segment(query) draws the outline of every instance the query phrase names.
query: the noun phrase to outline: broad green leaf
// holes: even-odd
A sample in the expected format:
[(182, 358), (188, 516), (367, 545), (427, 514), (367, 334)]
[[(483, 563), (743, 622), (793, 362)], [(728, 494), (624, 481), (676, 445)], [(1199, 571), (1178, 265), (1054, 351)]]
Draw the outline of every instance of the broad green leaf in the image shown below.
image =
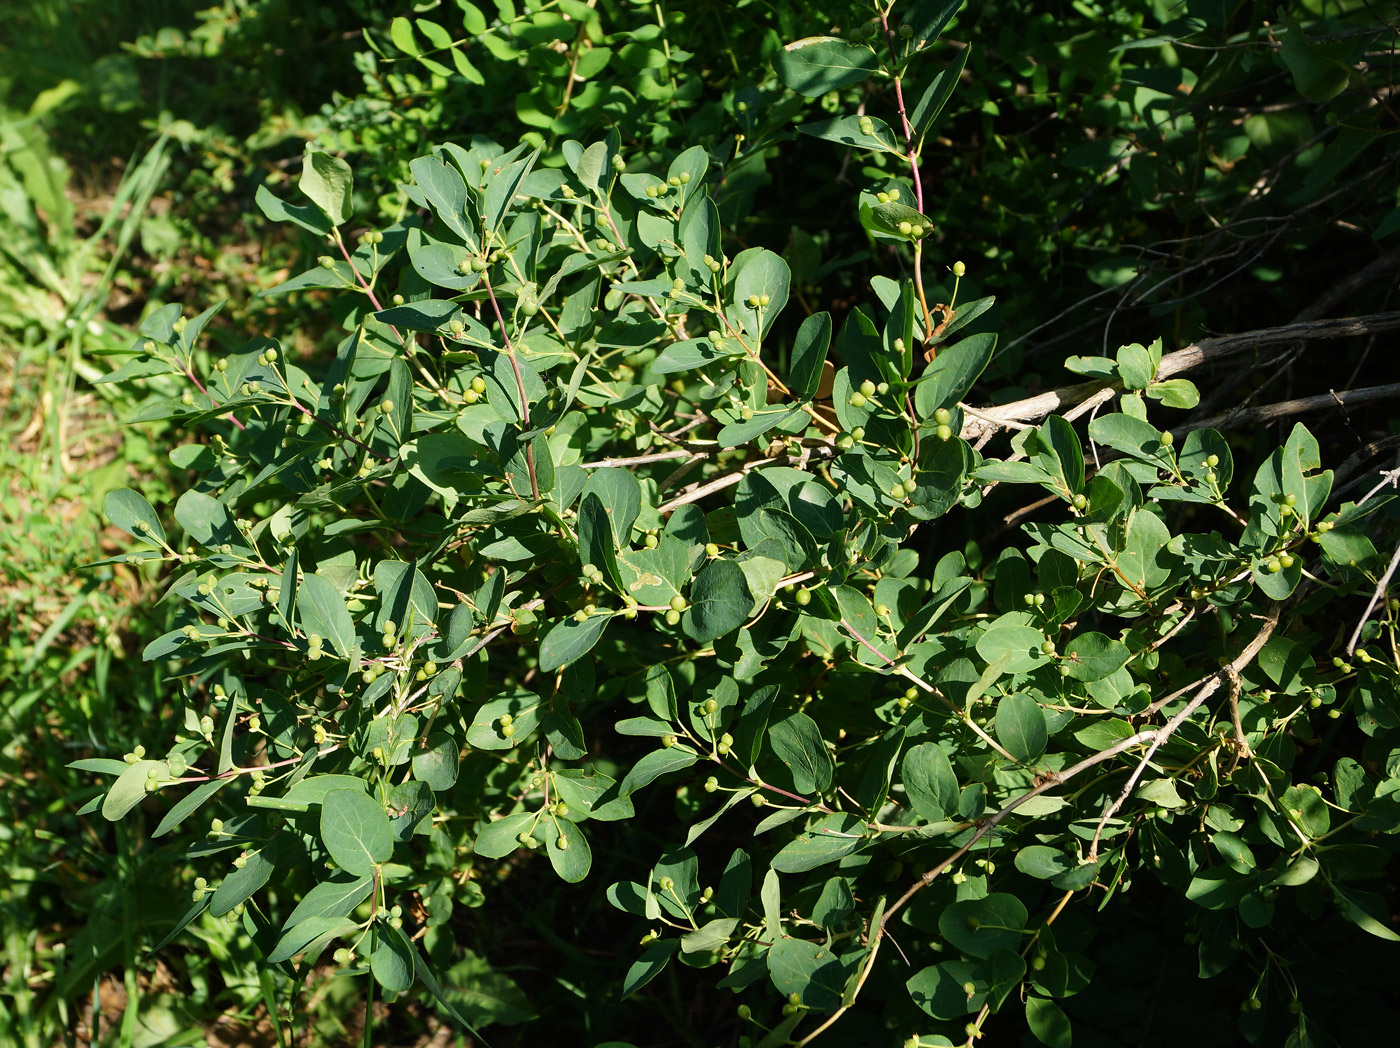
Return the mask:
[(176, 828), (190, 815), (222, 788), (232, 782), (232, 778), (215, 778), (198, 785), (188, 794), (177, 802), (163, 818), (151, 835), (153, 838), (162, 836)]
[[(799, 125), (797, 129), (801, 133), (825, 140), (856, 148), (885, 152), (899, 156), (903, 155), (902, 145), (893, 129), (882, 119), (848, 115)], [(863, 126), (869, 127), (871, 132), (862, 131)]]
[(363, 792), (337, 789), (327, 793), (323, 802), (320, 821), (320, 835), (327, 850), (339, 866), (352, 875), (363, 876), (372, 874), (376, 866), (387, 861), (393, 851), (393, 839), (388, 817), (382, 806)]
[(269, 220), (277, 222), (290, 222), (318, 236), (326, 236), (335, 225), (319, 207), (289, 204), (273, 194), (265, 185), (259, 185), (255, 194), (255, 202), (263, 213)]
[(795, 336), (789, 363), (789, 385), (794, 395), (805, 401), (812, 399), (817, 393), (822, 367), (829, 351), (832, 332), (832, 319), (830, 313), (823, 311), (809, 315), (803, 320)]
[(921, 48), (933, 44), (939, 37), (947, 25), (962, 7), (965, 0), (920, 0), (904, 15), (904, 21), (910, 26), (913, 38)]
[(942, 821), (957, 811), (959, 796), (957, 777), (944, 750), (934, 743), (926, 742), (910, 748), (904, 755), (901, 765), (901, 778), (909, 803), (920, 816), (930, 822)]
[(609, 623), (611, 617), (606, 614), (594, 614), (580, 624), (571, 616), (556, 623), (544, 637), (539, 650), (539, 668), (541, 672), (551, 673), (568, 665), (584, 655), (593, 648)]
[[(535, 693), (522, 689), (498, 696), (482, 705), (477, 711), (466, 735), (467, 745), (480, 750), (502, 750), (509, 749), (530, 738), (538, 726), (542, 715), (540, 699)], [(502, 720), (508, 715), (510, 720)], [(509, 733), (504, 730), (509, 725)]]
[(592, 471), (580, 495), (581, 500), (592, 493), (600, 500), (608, 516), (616, 542), (624, 546), (630, 545), (633, 525), (640, 513), (642, 501), (642, 489), (636, 477), (629, 471), (621, 468), (607, 467)]
[(530, 831), (536, 820), (536, 816), (529, 812), (521, 812), (489, 823), (476, 838), (472, 849), (479, 855), (493, 859), (502, 858), (516, 850), (520, 845), (518, 839), (519, 834)]
[(995, 722), (996, 738), (1018, 761), (1030, 763), (1036, 760), (1044, 753), (1048, 740), (1048, 731), (1044, 712), (1038, 703), (1027, 694), (1018, 692), (1003, 697), (997, 704)]
[(458, 774), (459, 747), (455, 739), (444, 732), (435, 732), (426, 738), (421, 748), (415, 748), (411, 761), (414, 778), (425, 783), (436, 792), (448, 790), (456, 783)]
[(940, 347), (935, 358), (915, 387), (914, 394), (915, 411), (922, 422), (929, 422), (938, 408), (952, 408), (969, 390), (990, 362), (996, 345), (996, 335), (992, 333), (979, 333), (964, 338), (950, 346)]
[(939, 930), (948, 942), (968, 956), (986, 959), (999, 949), (1015, 950), (1019, 948), (1028, 917), (1025, 905), (1015, 896), (1007, 894), (992, 894), (980, 899), (972, 899), (955, 902), (942, 911), (938, 919)]
[(164, 761), (140, 760), (127, 766), (109, 788), (102, 804), (101, 812), (104, 818), (110, 821), (120, 820), (147, 796), (146, 784), (151, 772), (155, 771), (160, 779), (169, 778), (169, 767)]
[(290, 931), (302, 922), (314, 917), (327, 918), (345, 918), (370, 894), (374, 884), (373, 876), (354, 876), (342, 873), (312, 887), (302, 898), (283, 924), (284, 930)]
[[(789, 266), (779, 255), (762, 248), (752, 248), (741, 252), (732, 262), (729, 273), (734, 289), (734, 310), (747, 333), (756, 338), (765, 337), (788, 300), (791, 278)], [(767, 305), (754, 305), (754, 299), (767, 297)]]
[(788, 88), (808, 97), (815, 97), (865, 80), (879, 67), (878, 59), (869, 46), (854, 44), (836, 37), (822, 36), (801, 39), (787, 45), (774, 57), (773, 64), (779, 77)]
[(1033, 1035), (1043, 1044), (1051, 1048), (1070, 1048), (1072, 1041), (1071, 1022), (1060, 1007), (1047, 998), (1031, 995), (1026, 999), (1026, 1021)]
[(782, 873), (800, 873), (837, 860), (859, 849), (869, 838), (863, 821), (856, 816), (844, 813), (822, 817), (782, 848), (772, 860), (772, 868)]
[[(937, 1019), (952, 1020), (978, 1011), (986, 1001), (990, 985), (983, 965), (964, 961), (949, 961), (924, 968), (906, 981), (905, 986), (912, 1001), (925, 1012)], [(972, 993), (967, 992), (967, 985), (971, 983)]]
[(262, 848), (246, 852), (242, 866), (236, 868), (225, 878), (212, 895), (209, 906), (210, 915), (217, 917), (222, 916), (250, 898), (269, 881), (274, 871), (278, 851), (276, 838)]
[(795, 713), (769, 726), (768, 739), (774, 752), (791, 772), (796, 789), (803, 794), (824, 792), (830, 785), (833, 772), (833, 762), (820, 730), (815, 721), (803, 713)]
[(591, 867), (591, 850), (586, 836), (581, 826), (565, 821), (557, 823), (555, 819), (546, 817), (540, 821), (537, 831), (542, 837), (550, 861), (557, 875), (569, 883), (578, 883), (586, 877)]
[(303, 631), (308, 635), (315, 634), (320, 636), (343, 658), (355, 659), (358, 654), (358, 645), (354, 624), (339, 588), (322, 574), (307, 574), (302, 581), (297, 596), (297, 609)]
[(1095, 681), (1104, 679), (1122, 668), (1131, 656), (1129, 649), (1123, 644), (1100, 633), (1090, 631), (1076, 634), (1066, 647), (1059, 663), (1069, 677), (1082, 681)]
[(847, 977), (847, 968), (835, 954), (831, 945), (798, 938), (782, 938), (769, 949), (767, 963), (772, 983), (782, 995), (798, 994), (803, 1005), (818, 1012), (833, 1010), (840, 1005)]
[(694, 753), (674, 747), (655, 750), (645, 755), (633, 765), (618, 788), (619, 795), (628, 796), (661, 776), (688, 768), (699, 759)]
[(145, 498), (131, 489), (121, 488), (108, 493), (105, 502), (105, 512), (108, 519), (128, 534), (140, 540), (166, 543), (166, 534), (156, 512)]
[(708, 922), (700, 928), (682, 936), (680, 948), (683, 953), (707, 952), (718, 948), (725, 944), (739, 924), (738, 918), (717, 918)]
[(687, 635), (697, 642), (708, 642), (726, 634), (743, 624), (747, 619), (753, 603), (742, 569), (731, 560), (718, 559), (710, 562), (697, 574), (691, 588), (689, 607), (685, 611), (682, 627)]
[(330, 220), (333, 226), (339, 226), (347, 222), (353, 214), (352, 175), (349, 165), (343, 160), (324, 153), (310, 151), (305, 154), (303, 167), (298, 187)]
[(995, 624), (978, 638), (976, 645), (977, 653), (989, 664), (999, 663), (1003, 658), (1009, 656), (1003, 667), (1005, 673), (1024, 673), (1046, 664), (1050, 658), (1041, 650), (1046, 637), (1043, 631), (1035, 627), (1008, 622), (1000, 625)]
[(951, 62), (935, 76), (919, 99), (910, 115), (910, 122), (916, 137), (921, 139), (934, 124), (955, 90), (972, 48), (969, 44), (958, 49)]
[(623, 980), (621, 998), (625, 1000), (644, 986), (663, 970), (679, 949), (679, 939), (669, 938), (653, 942), (643, 952), (641, 957), (630, 967)]
[(374, 934), (373, 945), (370, 955), (370, 967), (375, 980), (386, 990), (392, 993), (401, 993), (408, 990), (413, 984), (415, 967), (413, 949), (407, 939), (386, 926), (382, 926)]
[(353, 936), (359, 931), (359, 923), (341, 916), (312, 915), (289, 923), (265, 960), (270, 964), (277, 964), (305, 953), (310, 953), (314, 959), (332, 939)]

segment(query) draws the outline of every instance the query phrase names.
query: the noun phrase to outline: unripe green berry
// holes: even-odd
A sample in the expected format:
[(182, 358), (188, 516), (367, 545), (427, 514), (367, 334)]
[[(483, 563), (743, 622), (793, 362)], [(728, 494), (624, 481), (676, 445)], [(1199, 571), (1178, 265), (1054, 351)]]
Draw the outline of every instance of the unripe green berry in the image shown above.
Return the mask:
[(960, 261), (956, 261), (951, 268), (952, 272), (955, 277), (960, 278), (965, 275), (966, 269), (965, 264)]
[(797, 591), (794, 599), (799, 606), (805, 606), (811, 603), (812, 596), (810, 591), (807, 587), (803, 587)]
[(720, 552), (719, 548), (715, 543), (711, 542), (706, 544), (704, 549), (707, 556), (711, 558), (718, 557)]
[(858, 391), (852, 393), (847, 403), (852, 407), (859, 408), (864, 407), (867, 402), (867, 396)]

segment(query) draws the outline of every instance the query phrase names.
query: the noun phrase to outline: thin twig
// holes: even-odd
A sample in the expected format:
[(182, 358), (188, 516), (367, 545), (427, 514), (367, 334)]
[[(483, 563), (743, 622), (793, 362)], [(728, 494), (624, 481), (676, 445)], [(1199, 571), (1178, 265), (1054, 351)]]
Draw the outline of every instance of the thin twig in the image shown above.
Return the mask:
[[(1208, 339), (1163, 356), (1154, 379), (1161, 381), (1205, 364), (1230, 357), (1261, 346), (1282, 344), (1301, 340), (1345, 338), (1400, 329), (1400, 310), (1353, 317), (1331, 319), (1286, 325)], [(1114, 390), (1121, 388), (1117, 383), (1086, 382), (1060, 388), (1008, 404), (976, 408), (975, 416), (964, 421), (962, 436), (970, 441), (1016, 422), (1034, 422), (1069, 406), (1076, 406), (1107, 389)]]
[(1146, 750), (1120, 793), (1106, 808), (1097, 825), (1088, 853), (1090, 860), (1097, 860), (1099, 840), (1108, 822), (1127, 800), (1158, 749), (1202, 703), (1217, 690), (1222, 680), (1230, 679), (1238, 681), (1240, 671), (1250, 663), (1262, 648), (1277, 627), (1281, 608), (1279, 602), (1273, 602), (1259, 632), (1232, 661), (1210, 676), (1190, 702), (1179, 711), (1152, 735)]

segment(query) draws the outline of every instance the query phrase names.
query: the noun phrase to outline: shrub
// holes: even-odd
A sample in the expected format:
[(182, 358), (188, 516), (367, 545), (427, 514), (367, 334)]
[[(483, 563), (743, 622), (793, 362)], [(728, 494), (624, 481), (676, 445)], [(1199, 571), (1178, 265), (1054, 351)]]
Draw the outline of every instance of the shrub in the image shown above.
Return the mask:
[[(578, 961), (563, 935), (603, 896), (640, 942), (620, 978), (596, 978), (623, 998), (650, 995), (667, 968), (709, 969), (709, 987), (740, 993), (739, 1032), (757, 1045), (808, 1043), (856, 1008), (870, 1029), (920, 1045), (970, 1041), (1005, 1014), (1051, 1046), (1110, 1010), (1119, 971), (1096, 975), (1090, 909), (1113, 913), (1144, 892), (1188, 916), (1203, 976), (1244, 961), (1242, 1028), (1252, 1038), (1286, 1027), (1309, 1044), (1308, 991), (1285, 967), (1314, 914), (1394, 941), (1382, 876), (1391, 852), (1372, 837), (1394, 831), (1393, 605), (1349, 640), (1320, 632), (1346, 594), (1373, 590), (1384, 565), (1370, 536), (1389, 494), (1343, 499), (1304, 425), (1237, 475), (1232, 447), (1215, 429), (1161, 427), (1162, 412), (1199, 402), (1186, 369), (1251, 345), (1388, 330), (1395, 316), (1252, 333), (1167, 356), (1160, 340), (1068, 362), (1085, 383), (1026, 402), (978, 407), (968, 397), (995, 353), (988, 298), (960, 299), (961, 261), (933, 277), (924, 246), (933, 229), (918, 150), (956, 86), (966, 52), (933, 75), (911, 74), (959, 5), (929, 1), (845, 35), (792, 42), (774, 60), (783, 84), (812, 98), (885, 77), (898, 100), (890, 121), (857, 111), (800, 127), (808, 135), (904, 165), (863, 183), (854, 206), (864, 233), (902, 267), (843, 317), (794, 307), (790, 263), (764, 246), (736, 246), (720, 205), (733, 164), (694, 144), (657, 161), (613, 131), (589, 144), (447, 143), (414, 160), (403, 220), (356, 235), (350, 165), (309, 151), (296, 204), (262, 191), (263, 212), (324, 240), (326, 254), (279, 290), (330, 292), (348, 332), (315, 377), (269, 336), (215, 360), (198, 341), (213, 312), (154, 311), (117, 378), (143, 377), (154, 393), (141, 413), (208, 433), (174, 455), (199, 475), (172, 510), (178, 534), (134, 491), (109, 497), (107, 516), (143, 544), (125, 558), (165, 564), (185, 621), (144, 653), (180, 666), (184, 720), (163, 752), (78, 762), (116, 780), (88, 809), (119, 820), (156, 792), (179, 791), (153, 837), (200, 825), (183, 857), (200, 876), (168, 942), (193, 923), (223, 918), (252, 941), (285, 1015), (323, 955), (390, 1000), (420, 987), (459, 1024), (523, 1021), (531, 1011), (505, 973), (487, 968), (491, 923), (463, 911), (515, 902), (553, 908), (560, 957)], [(993, 493), (1021, 484), (1045, 496), (1017, 533), (996, 528)], [(468, 980), (488, 982), (510, 1006), (483, 1006), (458, 990)], [(967, 515), (976, 542), (947, 542), (953, 513)], [(983, 456), (990, 436), (1015, 430), (1005, 457)], [(603, 1027), (638, 1029), (614, 1007)]]

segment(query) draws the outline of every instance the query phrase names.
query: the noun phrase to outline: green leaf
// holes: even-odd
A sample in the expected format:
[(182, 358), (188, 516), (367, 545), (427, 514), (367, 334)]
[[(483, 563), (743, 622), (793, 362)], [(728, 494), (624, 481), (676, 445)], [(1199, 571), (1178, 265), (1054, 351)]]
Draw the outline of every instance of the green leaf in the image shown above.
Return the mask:
[(730, 423), (722, 427), (716, 435), (716, 440), (721, 447), (726, 448), (742, 446), (799, 414), (802, 410), (799, 405), (755, 412), (751, 419)]
[(290, 222), (318, 236), (325, 236), (332, 230), (333, 224), (320, 208), (301, 205), (291, 205), (276, 196), (264, 185), (259, 185), (255, 194), (255, 201), (263, 213), (269, 220), (277, 222)]
[(986, 959), (999, 949), (1015, 950), (1019, 948), (1028, 917), (1026, 907), (1017, 897), (1007, 894), (992, 894), (981, 899), (956, 901), (942, 911), (938, 919), (939, 931), (948, 942), (968, 956)]
[(129, 765), (110, 786), (102, 805), (101, 812), (103, 817), (111, 822), (120, 820), (143, 800), (147, 794), (146, 785), (150, 772), (156, 771), (160, 778), (169, 778), (169, 767), (164, 761), (140, 760)]
[(290, 921), (266, 958), (268, 964), (278, 964), (309, 952), (314, 960), (332, 939), (353, 936), (359, 931), (359, 924), (342, 916), (310, 916), (294, 922)]
[[(789, 295), (791, 276), (788, 264), (778, 255), (763, 248), (751, 248), (740, 253), (730, 266), (729, 277), (733, 281), (734, 293), (733, 309), (746, 331), (760, 338), (766, 335), (786, 303)], [(752, 306), (748, 300), (756, 296), (768, 296), (768, 305)]]
[(641, 957), (630, 967), (623, 980), (621, 998), (625, 1000), (648, 983), (663, 970), (679, 949), (679, 939), (664, 939), (652, 943), (644, 951)]
[(444, 732), (434, 732), (425, 739), (421, 748), (415, 748), (411, 761), (413, 775), (416, 780), (426, 783), (434, 792), (449, 790), (456, 784), (458, 773), (459, 748), (455, 739)]
[(420, 981), (438, 1003), (451, 1018), (467, 1030), (484, 1045), (488, 1045), (473, 1025), (463, 1017), (460, 1013), (444, 995), (441, 985), (431, 967), (412, 945), (403, 930), (390, 930), (407, 944), (414, 962), (415, 980)]
[(996, 738), (1019, 761), (1027, 763), (1037, 760), (1044, 752), (1048, 741), (1048, 731), (1044, 712), (1038, 703), (1027, 694), (1017, 692), (1002, 698), (997, 705), (995, 721)]
[(915, 410), (921, 421), (928, 422), (938, 408), (952, 408), (969, 390), (990, 362), (995, 349), (997, 336), (993, 333), (979, 333), (964, 338), (950, 346), (940, 347), (936, 356), (915, 387), (914, 396)]
[(739, 924), (738, 918), (727, 917), (711, 920), (695, 931), (687, 933), (681, 937), (680, 950), (684, 953), (703, 953), (719, 948), (727, 942)]
[(624, 778), (618, 789), (619, 795), (626, 797), (660, 777), (689, 767), (698, 761), (696, 754), (678, 747), (671, 747), (653, 751), (645, 755), (635, 763)]
[[(924, 968), (907, 980), (905, 986), (912, 1001), (925, 1012), (937, 1019), (951, 1020), (978, 1011), (985, 1002), (990, 986), (983, 966), (965, 961), (949, 961)], [(970, 983), (973, 991), (969, 996), (965, 987)]]
[(796, 993), (807, 1008), (817, 1011), (830, 1011), (840, 1006), (847, 976), (847, 970), (830, 945), (803, 939), (782, 938), (769, 949), (767, 963), (773, 985), (784, 995)]
[(772, 868), (782, 873), (800, 873), (839, 859), (859, 849), (869, 838), (863, 821), (854, 815), (843, 813), (823, 817), (782, 848), (772, 859)]
[(520, 845), (518, 839), (519, 834), (530, 831), (536, 820), (536, 815), (527, 812), (510, 815), (489, 823), (476, 838), (472, 847), (476, 854), (493, 859), (503, 858), (516, 850)]
[(910, 122), (916, 138), (922, 139), (937, 119), (946, 105), (958, 83), (972, 48), (971, 44), (959, 48), (949, 65), (939, 72), (929, 84), (910, 114)]
[(769, 726), (768, 740), (776, 755), (790, 769), (796, 790), (801, 793), (823, 792), (830, 786), (833, 772), (833, 762), (817, 723), (804, 713), (795, 713)]
[(375, 979), (384, 989), (392, 993), (403, 993), (413, 985), (415, 964), (413, 948), (406, 939), (386, 925), (375, 931), (370, 958), (370, 968)]
[(1120, 347), (1117, 353), (1117, 368), (1127, 390), (1145, 390), (1155, 376), (1155, 365), (1147, 348), (1140, 344), (1136, 343)]
[(298, 188), (330, 219), (332, 226), (341, 226), (353, 216), (352, 175), (349, 165), (343, 160), (324, 153), (310, 151), (305, 154), (303, 167)]
[[(885, 152), (898, 156), (903, 156), (902, 145), (889, 125), (879, 118), (850, 115), (798, 125), (797, 131), (821, 139), (852, 147)], [(869, 134), (862, 130), (862, 121), (872, 128)]]
[(323, 802), (320, 821), (320, 834), (325, 847), (337, 864), (352, 875), (363, 876), (372, 874), (376, 866), (387, 861), (393, 850), (392, 833), (388, 817), (382, 806), (363, 792), (337, 789), (327, 793)]
[(773, 64), (779, 77), (787, 87), (807, 97), (814, 97), (864, 81), (879, 67), (878, 59), (870, 47), (851, 43), (836, 37), (821, 36), (801, 39), (787, 45), (774, 57)]
[(1199, 391), (1192, 381), (1185, 379), (1171, 379), (1161, 382), (1153, 382), (1145, 391), (1149, 398), (1157, 400), (1167, 407), (1186, 410), (1196, 407), (1200, 401)]
[(1170, 459), (1170, 453), (1161, 441), (1161, 432), (1146, 422), (1127, 414), (1113, 413), (1099, 416), (1090, 423), (1088, 430), (1091, 440), (1119, 451), (1134, 458), (1160, 466)]
[(611, 616), (604, 614), (594, 614), (580, 624), (571, 616), (560, 621), (553, 626), (541, 642), (539, 652), (539, 668), (541, 672), (551, 673), (575, 661), (593, 648), (609, 623)]
[(375, 881), (371, 876), (353, 876), (342, 873), (312, 887), (302, 898), (283, 924), (284, 930), (291, 930), (303, 921), (314, 917), (329, 918), (343, 918), (351, 914), (358, 904), (369, 896)]
[(906, 14), (904, 19), (911, 28), (913, 36), (920, 48), (933, 44), (953, 17), (963, 6), (964, 0), (921, 0)]
[(210, 915), (217, 917), (222, 916), (250, 898), (269, 881), (274, 871), (277, 854), (277, 843), (275, 839), (257, 851), (249, 851), (244, 858), (244, 865), (235, 869), (223, 881), (211, 896), (209, 907)]
[(394, 46), (407, 55), (416, 57), (420, 52), (415, 37), (412, 24), (408, 18), (401, 16), (393, 18), (390, 27), (390, 36)]
[(958, 780), (947, 755), (942, 748), (930, 741), (910, 748), (904, 755), (901, 765), (901, 777), (909, 803), (920, 816), (930, 822), (942, 821), (957, 811), (959, 796)]
[(684, 614), (682, 625), (686, 635), (699, 642), (709, 642), (737, 628), (747, 620), (753, 603), (742, 569), (731, 560), (718, 559), (710, 562), (697, 574), (691, 588), (690, 603)]
[(1326, 103), (1344, 91), (1350, 81), (1351, 73), (1346, 64), (1331, 57), (1320, 47), (1310, 42), (1302, 28), (1292, 17), (1285, 15), (1283, 20), (1288, 29), (1283, 35), (1280, 56), (1291, 74), (1299, 94), (1311, 103)]
[(151, 834), (152, 838), (162, 836), (179, 826), (184, 820), (221, 789), (233, 780), (229, 778), (215, 778), (199, 785), (174, 805)]
[(1026, 999), (1026, 1015), (1027, 1023), (1033, 1035), (1043, 1044), (1053, 1048), (1070, 1048), (1072, 1041), (1072, 1033), (1070, 1021), (1063, 1011), (1052, 1001), (1046, 998), (1032, 995)]
[[(485, 703), (478, 709), (466, 734), (466, 742), (473, 748), (487, 750), (502, 750), (509, 749), (528, 739), (538, 726), (542, 715), (540, 698), (534, 693), (522, 688), (499, 696)], [(512, 732), (505, 735), (501, 718), (509, 714)]]
[[(545, 818), (540, 821), (537, 831), (543, 838), (551, 864), (559, 877), (569, 883), (577, 883), (585, 879), (591, 867), (591, 849), (581, 826), (566, 821), (558, 822), (551, 818)], [(564, 839), (568, 841), (565, 847), (559, 847)]]
[(304, 576), (297, 595), (297, 609), (303, 631), (308, 635), (317, 634), (330, 644), (337, 654), (353, 661), (358, 657), (358, 644), (354, 624), (340, 590), (331, 580), (317, 573)]
[(1060, 665), (1072, 679), (1088, 682), (1101, 680), (1111, 675), (1124, 666), (1132, 655), (1123, 643), (1093, 631), (1075, 635), (1066, 647)]
[(633, 525), (641, 511), (642, 493), (640, 484), (635, 476), (626, 469), (607, 467), (593, 471), (586, 482), (580, 495), (581, 500), (594, 493), (601, 502), (610, 520), (613, 535), (617, 543), (624, 546), (630, 545)]
[(1000, 625), (995, 624), (978, 638), (975, 648), (978, 654), (989, 664), (997, 663), (1005, 657), (1004, 673), (1025, 673), (1047, 663), (1050, 658), (1041, 650), (1046, 637), (1043, 631), (1035, 627), (1008, 622)]
[(158, 516), (148, 501), (138, 493), (130, 489), (122, 488), (108, 493), (105, 502), (105, 512), (108, 519), (128, 534), (140, 540), (166, 543), (166, 535)]

